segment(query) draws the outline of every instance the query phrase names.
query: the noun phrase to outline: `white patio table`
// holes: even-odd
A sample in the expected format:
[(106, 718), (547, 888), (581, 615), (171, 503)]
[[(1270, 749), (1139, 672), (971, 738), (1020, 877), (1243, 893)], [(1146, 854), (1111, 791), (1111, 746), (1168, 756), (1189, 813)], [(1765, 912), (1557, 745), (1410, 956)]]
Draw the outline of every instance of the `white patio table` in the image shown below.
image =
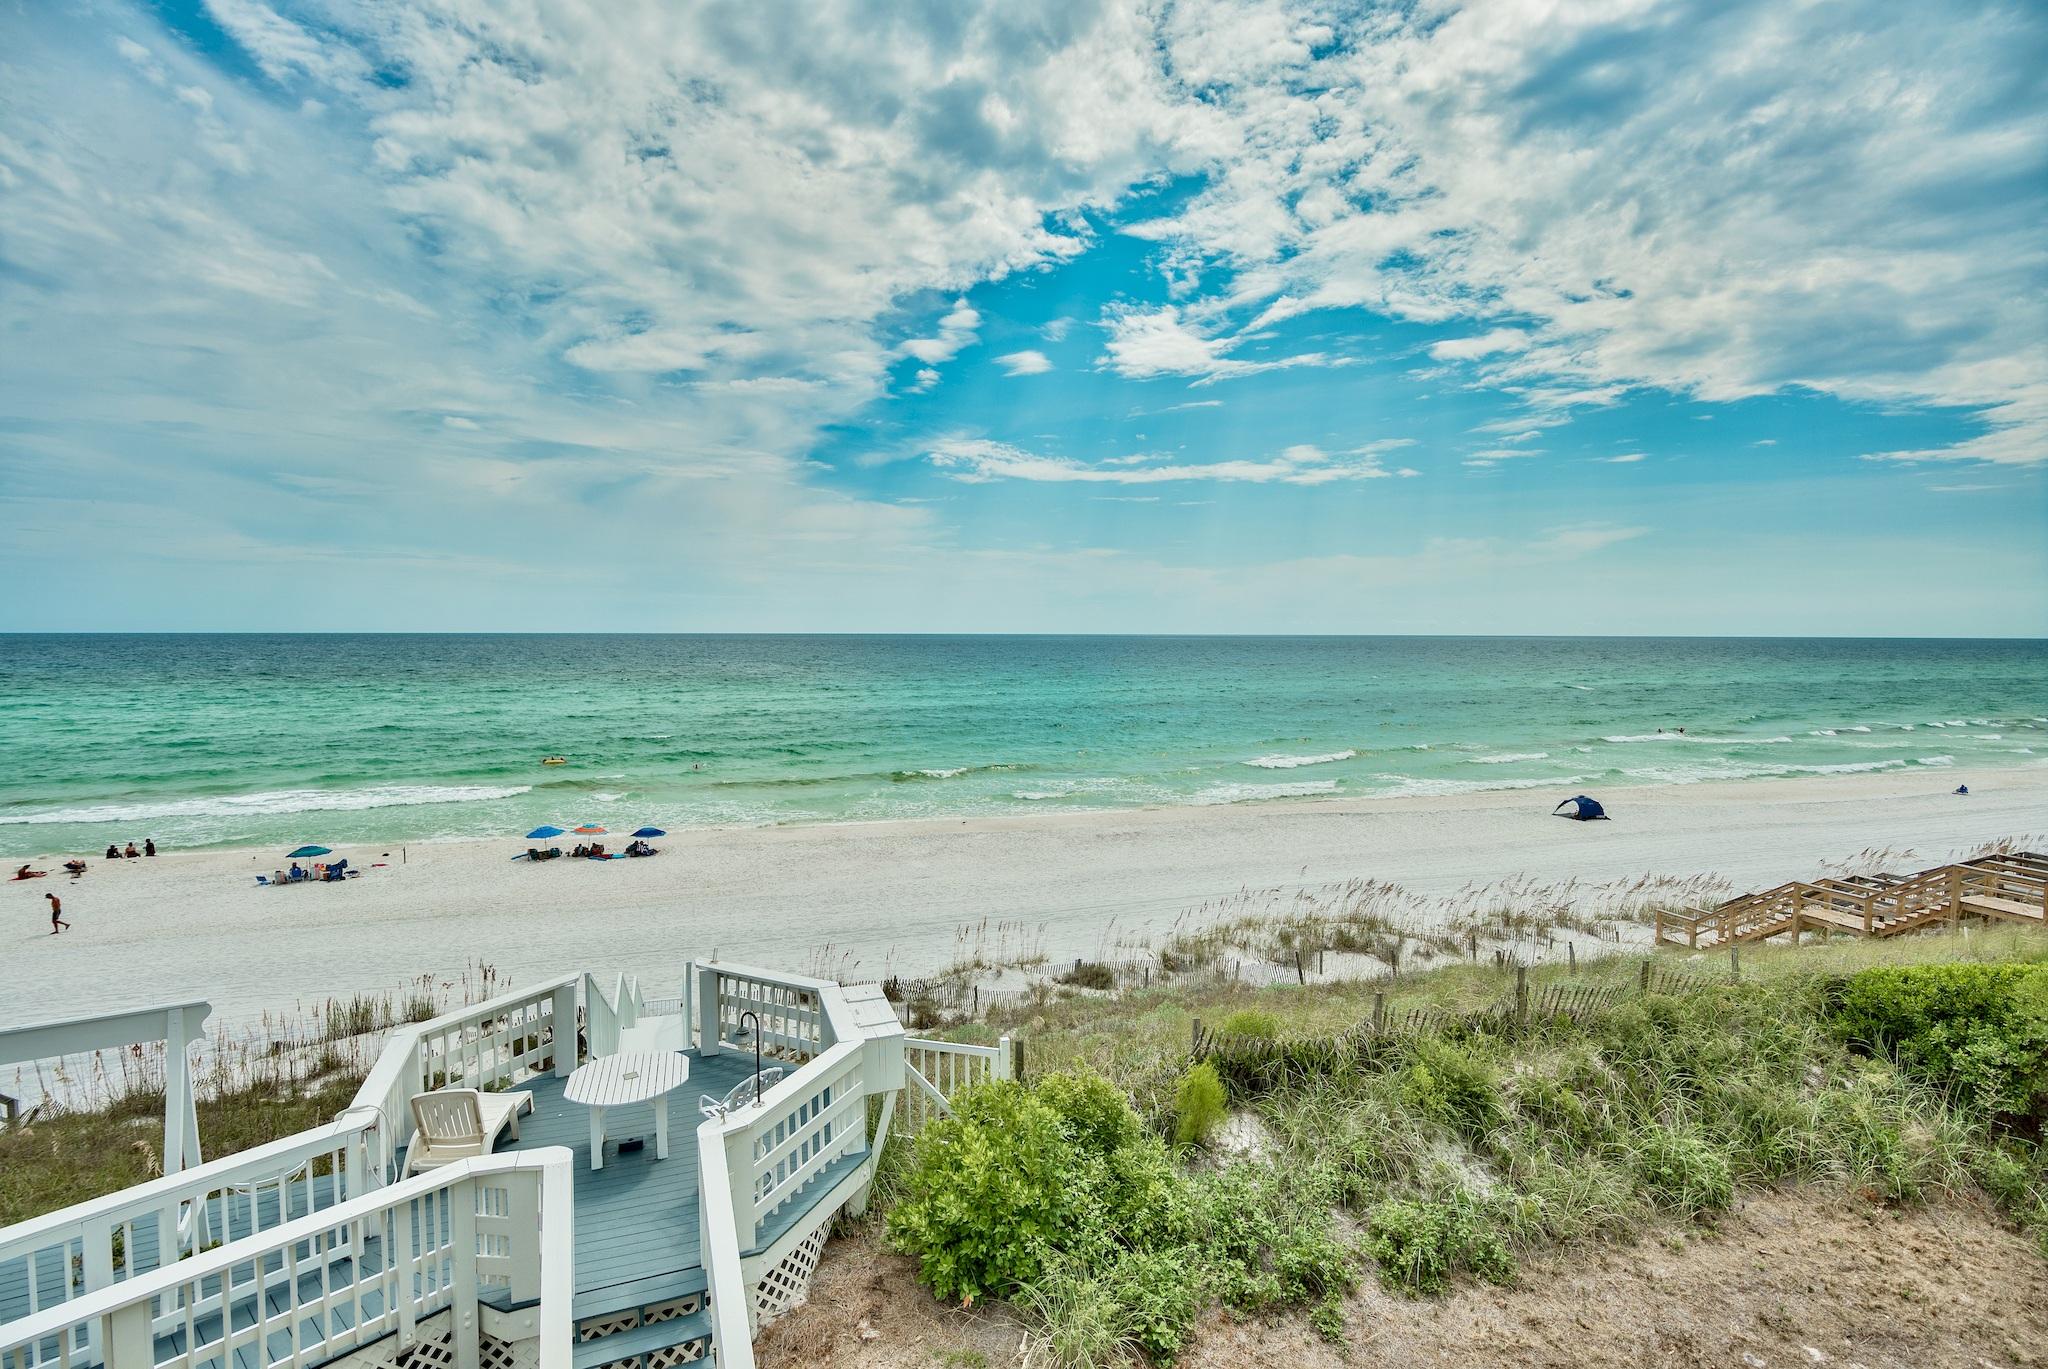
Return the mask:
[(675, 1052), (629, 1052), (600, 1057), (577, 1068), (569, 1077), (562, 1096), (569, 1101), (589, 1107), (591, 1170), (604, 1168), (605, 1114), (606, 1108), (653, 1101), (656, 1118), (656, 1157), (665, 1160), (669, 1154), (668, 1093), (684, 1084), (688, 1077), (688, 1058)]

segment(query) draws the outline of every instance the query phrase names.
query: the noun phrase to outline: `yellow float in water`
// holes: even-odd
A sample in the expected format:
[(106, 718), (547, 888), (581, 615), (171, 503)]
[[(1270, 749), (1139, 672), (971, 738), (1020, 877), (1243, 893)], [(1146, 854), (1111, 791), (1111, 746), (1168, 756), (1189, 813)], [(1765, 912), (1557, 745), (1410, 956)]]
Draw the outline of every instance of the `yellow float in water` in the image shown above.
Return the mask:
[(549, 756), (542, 758), (540, 763), (549, 766), (568, 764), (567, 758), (562, 756)]

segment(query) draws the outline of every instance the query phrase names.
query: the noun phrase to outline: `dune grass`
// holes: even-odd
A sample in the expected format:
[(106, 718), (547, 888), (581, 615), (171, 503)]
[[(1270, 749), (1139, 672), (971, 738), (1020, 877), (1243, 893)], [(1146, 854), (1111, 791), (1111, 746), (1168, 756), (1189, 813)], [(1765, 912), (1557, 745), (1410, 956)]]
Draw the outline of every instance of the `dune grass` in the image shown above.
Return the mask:
[[(880, 1202), (891, 1239), (925, 1263), (961, 1254), (924, 1217), (946, 1209), (962, 1166), (1004, 1174), (1009, 1143), (1031, 1117), (1043, 1147), (1067, 1147), (1044, 1193), (1002, 1186), (1004, 1213), (977, 1204), (973, 1248), (992, 1254), (973, 1293), (1007, 1298), (1025, 1314), (1044, 1362), (1079, 1369), (1142, 1357), (1170, 1361), (1202, 1307), (1219, 1303), (1250, 1313), (1300, 1307), (1324, 1336), (1345, 1337), (1343, 1292), (1362, 1276), (1423, 1296), (1465, 1279), (1510, 1282), (1525, 1253), (1580, 1241), (1631, 1241), (1647, 1230), (1713, 1222), (1745, 1190), (1791, 1183), (1828, 1186), (1852, 1200), (1894, 1205), (1982, 1192), (2048, 1249), (2048, 1167), (2026, 1082), (2047, 1065), (2048, 936), (2014, 928), (1968, 934), (1742, 950), (1739, 958), (1658, 952), (1648, 993), (1639, 955), (1527, 970), (1529, 994), (1564, 985), (1612, 989), (1588, 1012), (1525, 1021), (1494, 1009), (1513, 1001), (1514, 972), (1463, 963), (1393, 981), (1307, 986), (1164, 985), (1041, 1003), (1021, 1031), (1044, 1115), (1033, 1115), (1029, 1091), (1002, 1105), (975, 1099), (892, 1155)], [(1948, 981), (2029, 986), (2006, 1025), (1967, 1044), (1981, 1070), (2020, 1082), (2001, 1094), (1956, 1086), (1951, 1032), (1919, 1011)], [(1100, 1121), (1078, 1125), (1063, 1078), (1106, 1079), (1133, 1117), (1131, 1137), (1104, 1147)], [(1858, 1038), (1893, 996), (1933, 1047), (1930, 1055)], [(1191, 1065), (1195, 1021), (1235, 1032), (1233, 1049)], [(1369, 1031), (1376, 1008), (1391, 1019), (1419, 1007), (1436, 1010), (1423, 1031)], [(1226, 1144), (1205, 1074), (1219, 1065), (1237, 1137)], [(1032, 1229), (1024, 1272), (1002, 1264), (1010, 1219)], [(1314, 1059), (1314, 1070), (1249, 1068), (1265, 1054), (1276, 1060)], [(1105, 1226), (1100, 1212), (1135, 1214)]]

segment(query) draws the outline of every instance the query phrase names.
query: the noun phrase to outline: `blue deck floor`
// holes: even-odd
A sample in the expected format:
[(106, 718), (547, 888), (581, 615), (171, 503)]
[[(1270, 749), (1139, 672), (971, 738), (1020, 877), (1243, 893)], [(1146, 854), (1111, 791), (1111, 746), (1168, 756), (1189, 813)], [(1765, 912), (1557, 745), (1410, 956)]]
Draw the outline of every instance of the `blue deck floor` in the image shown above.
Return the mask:
[[(699, 1246), (699, 1181), (695, 1131), (702, 1119), (697, 1106), (701, 1094), (720, 1096), (752, 1074), (752, 1057), (723, 1052), (706, 1060), (691, 1051), (688, 1082), (669, 1095), (671, 1156), (656, 1160), (652, 1103), (607, 1109), (605, 1169), (589, 1170), (589, 1110), (561, 1098), (565, 1081), (548, 1075), (521, 1085), (535, 1094), (535, 1111), (521, 1120), (521, 1138), (499, 1150), (563, 1146), (575, 1152), (575, 1314), (578, 1319), (694, 1293), (706, 1287)], [(638, 1137), (646, 1141), (639, 1150), (620, 1153), (618, 1142)]]

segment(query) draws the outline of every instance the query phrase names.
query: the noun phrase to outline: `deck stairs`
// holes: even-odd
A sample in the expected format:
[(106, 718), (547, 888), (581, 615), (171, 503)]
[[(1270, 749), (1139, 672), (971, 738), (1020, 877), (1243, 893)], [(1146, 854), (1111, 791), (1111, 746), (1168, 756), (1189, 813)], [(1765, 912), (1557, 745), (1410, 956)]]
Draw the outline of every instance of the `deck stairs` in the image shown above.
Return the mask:
[(1882, 873), (1787, 883), (1725, 901), (1713, 908), (1658, 913), (1656, 942), (1704, 949), (1785, 935), (1845, 933), (1859, 937), (1889, 937), (1975, 918), (2048, 926), (2048, 857), (2028, 851), (1982, 857), (1907, 874)]

